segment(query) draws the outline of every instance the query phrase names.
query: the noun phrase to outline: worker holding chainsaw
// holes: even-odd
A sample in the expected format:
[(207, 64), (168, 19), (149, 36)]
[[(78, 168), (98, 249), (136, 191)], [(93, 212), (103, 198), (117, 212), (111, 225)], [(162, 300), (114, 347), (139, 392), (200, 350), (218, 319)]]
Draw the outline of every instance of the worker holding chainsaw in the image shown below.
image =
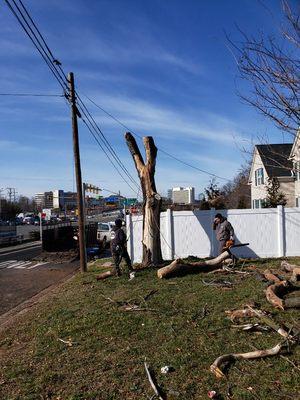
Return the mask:
[(126, 235), (122, 228), (122, 220), (118, 218), (115, 222), (115, 226), (112, 228), (111, 235), (111, 251), (115, 267), (116, 275), (120, 277), (121, 273), (120, 264), (123, 257), (125, 260), (130, 278), (132, 279), (135, 276), (132, 270), (132, 266), (131, 262), (126, 246), (127, 238), (126, 240)]
[(217, 212), (214, 219), (213, 228), (216, 232), (216, 237), (219, 242), (219, 255), (227, 249), (234, 245), (234, 230), (231, 224), (222, 214), (218, 213)]

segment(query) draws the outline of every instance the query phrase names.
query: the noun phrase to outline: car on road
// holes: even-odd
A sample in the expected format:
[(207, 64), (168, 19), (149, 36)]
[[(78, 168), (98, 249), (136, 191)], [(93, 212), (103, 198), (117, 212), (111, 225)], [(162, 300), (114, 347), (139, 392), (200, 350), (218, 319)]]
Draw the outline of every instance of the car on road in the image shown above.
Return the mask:
[(23, 219), (23, 224), (26, 225), (33, 225), (34, 223), (34, 218), (30, 216), (26, 217)]
[(110, 243), (111, 239), (111, 236), (112, 228), (116, 225), (112, 222), (100, 222), (98, 223), (97, 232), (97, 240), (102, 246), (104, 248)]

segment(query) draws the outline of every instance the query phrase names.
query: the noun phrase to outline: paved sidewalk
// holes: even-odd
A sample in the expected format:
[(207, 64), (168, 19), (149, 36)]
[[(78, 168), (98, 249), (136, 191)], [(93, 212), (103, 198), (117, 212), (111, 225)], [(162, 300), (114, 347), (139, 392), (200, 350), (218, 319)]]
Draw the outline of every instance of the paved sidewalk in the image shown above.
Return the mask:
[(35, 242), (30, 242), (12, 246), (8, 246), (0, 248), (0, 254), (3, 254), (13, 252), (15, 251), (28, 249), (34, 247), (41, 246), (43, 242), (39, 241), (33, 241)]

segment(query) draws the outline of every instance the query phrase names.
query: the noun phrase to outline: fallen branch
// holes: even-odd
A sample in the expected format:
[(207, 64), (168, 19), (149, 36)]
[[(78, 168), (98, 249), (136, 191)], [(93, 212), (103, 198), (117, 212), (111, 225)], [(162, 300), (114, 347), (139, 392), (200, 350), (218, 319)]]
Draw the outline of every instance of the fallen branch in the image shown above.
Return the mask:
[(115, 276), (116, 275), (115, 271), (107, 271), (105, 272), (104, 272), (96, 276), (96, 280), (99, 281), (97, 280), (102, 280), (112, 276)]
[(256, 359), (278, 355), (281, 350), (283, 346), (283, 343), (280, 343), (270, 349), (260, 350), (244, 353), (232, 353), (220, 356), (213, 363), (210, 367), (210, 371), (215, 374), (216, 378), (224, 378), (225, 374), (221, 371), (222, 364), (239, 360)]
[(254, 317), (256, 316), (255, 310), (248, 308), (244, 309), (232, 310), (226, 310), (225, 313), (230, 319), (233, 323), (234, 321), (234, 320), (243, 318)]
[(292, 272), (292, 277), (290, 279), (291, 282), (295, 283), (300, 280), (300, 267), (296, 267), (298, 268), (294, 268)]
[(145, 302), (153, 295), (159, 291), (156, 289), (151, 290), (148, 294), (146, 294), (143, 298), (143, 299)]
[(262, 326), (257, 323), (253, 324), (249, 323), (249, 324), (236, 325), (232, 325), (232, 328), (239, 329), (245, 331), (268, 331), (269, 329), (268, 327)]
[(71, 347), (72, 346), (78, 344), (75, 342), (70, 341), (72, 340), (66, 340), (59, 338), (57, 338), (58, 340), (67, 345)]
[(178, 275), (182, 275), (192, 273), (207, 272), (219, 268), (222, 264), (223, 261), (231, 257), (231, 253), (228, 251), (222, 252), (222, 254), (215, 258), (210, 260), (189, 263), (185, 263), (178, 259), (175, 260), (170, 264), (162, 268), (157, 271), (157, 275), (160, 279)]
[(288, 281), (281, 281), (279, 282), (269, 286), (265, 291), (268, 302), (272, 304), (275, 308), (280, 308), (278, 309), (284, 310), (283, 299), (278, 295), (282, 296), (286, 293), (286, 289), (288, 285)]
[(249, 310), (256, 316), (260, 318), (263, 322), (263, 323), (271, 328), (284, 338), (289, 340), (294, 341), (294, 340), (293, 336), (289, 334), (286, 330), (278, 325), (270, 318), (265, 315), (262, 311), (253, 309), (249, 304), (248, 306)]
[(274, 281), (272, 282), (276, 283), (281, 281), (278, 276), (277, 276), (274, 274), (268, 269), (263, 272), (263, 276), (269, 281)]
[(225, 280), (215, 279), (217, 280), (208, 281), (202, 280), (202, 283), (207, 286), (214, 286), (224, 288), (231, 288), (233, 287), (233, 283)]
[(155, 312), (158, 310), (146, 308), (142, 308), (137, 305), (126, 305), (122, 306), (122, 308), (124, 311), (144, 311)]
[(288, 272), (292, 272), (295, 268), (299, 268), (299, 266), (294, 264), (291, 264), (284, 260), (284, 261), (281, 262), (281, 267), (284, 271)]
[(164, 400), (160, 393), (158, 388), (155, 384), (151, 375), (148, 364), (145, 362), (144, 361), (144, 365), (149, 382), (155, 394), (159, 399), (160, 400)]

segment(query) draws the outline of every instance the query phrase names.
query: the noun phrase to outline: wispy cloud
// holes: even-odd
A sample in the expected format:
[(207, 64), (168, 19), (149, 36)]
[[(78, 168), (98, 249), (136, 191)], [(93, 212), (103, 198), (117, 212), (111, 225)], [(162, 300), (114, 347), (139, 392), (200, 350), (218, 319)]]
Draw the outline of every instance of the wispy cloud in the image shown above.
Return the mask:
[[(181, 137), (191, 140), (205, 139), (209, 141), (226, 143), (232, 145), (235, 140), (243, 140), (243, 136), (239, 133), (238, 128), (233, 122), (226, 118), (205, 110), (200, 111), (196, 110), (173, 109), (163, 105), (155, 104), (138, 99), (117, 97), (106, 96), (95, 97), (95, 101), (105, 106), (107, 110), (121, 119), (125, 125), (131, 127), (139, 133), (144, 132), (162, 138), (177, 138)], [(104, 125), (116, 124), (115, 122), (105, 119)], [(104, 121), (103, 116), (100, 117), (98, 112), (97, 122), (101, 123)]]

